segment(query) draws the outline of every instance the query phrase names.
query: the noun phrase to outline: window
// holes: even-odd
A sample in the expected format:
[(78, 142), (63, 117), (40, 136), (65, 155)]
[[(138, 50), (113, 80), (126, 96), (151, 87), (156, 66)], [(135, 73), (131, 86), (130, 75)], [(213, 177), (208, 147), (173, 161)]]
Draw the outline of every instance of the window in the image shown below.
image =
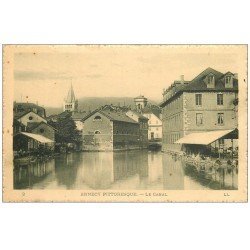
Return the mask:
[(101, 134), (101, 132), (97, 130), (97, 131), (94, 132), (94, 134)]
[(226, 76), (225, 78), (225, 82), (226, 84), (230, 84), (231, 80), (231, 76)]
[(42, 128), (40, 129), (40, 133), (44, 133), (45, 130)]
[(223, 105), (223, 94), (217, 94), (217, 105)]
[(94, 117), (94, 121), (101, 121), (101, 117), (97, 115), (97, 116)]
[(224, 113), (218, 113), (217, 115), (217, 119), (218, 125), (224, 125)]
[(33, 120), (33, 117), (31, 116), (29, 116), (29, 120)]
[(208, 77), (208, 84), (210, 84), (214, 83), (214, 77), (215, 76), (211, 75), (209, 76)]
[(198, 126), (203, 125), (203, 114), (201, 113), (197, 113), (196, 116), (196, 125)]
[(195, 102), (197, 106), (201, 106), (202, 104), (202, 94), (195, 94)]
[(151, 132), (151, 140), (155, 139), (154, 138), (154, 132)]

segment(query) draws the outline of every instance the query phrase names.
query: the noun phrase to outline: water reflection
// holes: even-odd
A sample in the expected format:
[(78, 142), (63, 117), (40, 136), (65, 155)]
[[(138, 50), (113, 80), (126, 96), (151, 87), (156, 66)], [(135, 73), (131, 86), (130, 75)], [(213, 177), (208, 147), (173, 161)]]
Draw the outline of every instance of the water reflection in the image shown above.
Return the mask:
[(179, 160), (176, 159), (166, 154), (163, 154), (162, 158), (163, 174), (163, 189), (170, 190), (183, 190), (184, 188), (184, 177), (183, 163), (181, 159)]
[(77, 177), (78, 171), (78, 166), (82, 164), (82, 158), (80, 154), (67, 154), (55, 158), (54, 160), (55, 164), (55, 176), (57, 183), (58, 186), (63, 187), (63, 186), (67, 189), (74, 189), (75, 187), (75, 182)]
[[(217, 186), (204, 181), (200, 176), (196, 175), (188, 168), (182, 159), (177, 159), (169, 155), (158, 152), (150, 152), (146, 150), (139, 151), (103, 152), (83, 152), (57, 156), (53, 159), (38, 162), (22, 166), (15, 166), (14, 173), (14, 189), (80, 189), (84, 190), (91, 189), (99, 190), (103, 189), (126, 190), (132, 189), (143, 190), (171, 190), (214, 189), (227, 188), (227, 186), (218, 185), (221, 181), (218, 176), (216, 182)], [(233, 188), (237, 187), (237, 180), (233, 179), (228, 175), (225, 179), (233, 182)]]
[(21, 189), (30, 188), (36, 184), (37, 183), (42, 183), (46, 178), (50, 179), (50, 178), (53, 174), (55, 167), (55, 161), (51, 160), (53, 161), (38, 161), (34, 163), (22, 165), (15, 166), (14, 171), (14, 189)]

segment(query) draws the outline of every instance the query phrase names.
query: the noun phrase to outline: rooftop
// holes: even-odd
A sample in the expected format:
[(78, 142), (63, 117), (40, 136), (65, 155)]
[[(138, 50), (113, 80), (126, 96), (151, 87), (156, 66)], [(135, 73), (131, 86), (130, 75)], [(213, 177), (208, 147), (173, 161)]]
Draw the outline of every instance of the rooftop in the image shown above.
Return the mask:
[(144, 97), (144, 95), (140, 95), (134, 98), (135, 99), (146, 99), (148, 98)]
[(145, 120), (148, 120), (148, 118), (147, 118), (140, 113), (136, 110), (127, 110), (133, 112), (134, 114), (138, 116), (138, 118)]
[[(176, 95), (183, 92), (189, 92), (200, 91), (198, 92), (207, 91), (238, 91), (238, 79), (233, 78), (233, 87), (231, 88), (225, 88), (225, 85), (224, 76), (228, 74), (232, 74), (233, 75), (230, 71), (224, 74), (209, 67), (203, 71), (192, 80), (190, 81), (183, 81), (185, 82), (178, 81), (174, 81), (174, 83), (168, 88), (164, 94), (170, 93), (172, 90), (171, 96), (165, 100), (160, 104), (161, 108), (165, 103), (169, 101)], [(212, 74), (214, 77), (215, 84), (214, 88), (208, 88), (205, 79), (209, 74)]]
[(75, 118), (75, 120), (80, 119), (82, 119), (90, 113), (86, 112), (73, 112), (71, 118), (72, 116), (73, 121)]
[(14, 118), (19, 118), (25, 114), (31, 111), (33, 111), (35, 113), (42, 115), (44, 114), (45, 116), (45, 109), (42, 107), (36, 104), (32, 103), (18, 102), (14, 102), (13, 108), (14, 114)]
[(34, 130), (36, 128), (41, 124), (45, 124), (46, 126), (50, 127), (55, 130), (56, 130), (53, 126), (49, 125), (49, 124), (42, 121), (43, 122), (31, 122), (27, 123), (27, 130), (30, 131)]
[(117, 121), (122, 122), (133, 123), (138, 124), (138, 123), (126, 115), (124, 112), (120, 111), (112, 110), (114, 111), (108, 110), (97, 109), (86, 116), (81, 120), (83, 121), (87, 119), (94, 114), (98, 112), (102, 114), (112, 121)]
[(155, 105), (149, 105), (151, 106), (146, 106), (146, 107), (142, 109), (142, 113), (144, 114), (148, 114), (152, 113), (158, 117), (159, 118), (160, 118), (161, 110), (161, 108), (159, 106)]

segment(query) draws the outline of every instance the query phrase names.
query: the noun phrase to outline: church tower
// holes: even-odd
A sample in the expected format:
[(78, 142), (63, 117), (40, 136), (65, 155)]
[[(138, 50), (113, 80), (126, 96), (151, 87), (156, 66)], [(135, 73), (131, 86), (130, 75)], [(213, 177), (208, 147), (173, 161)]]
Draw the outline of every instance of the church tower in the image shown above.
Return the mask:
[(147, 98), (142, 95), (139, 96), (135, 98), (134, 99), (135, 105), (137, 110), (140, 111), (144, 109), (147, 105)]
[(67, 95), (67, 98), (64, 99), (63, 110), (63, 111), (76, 112), (78, 111), (78, 101), (75, 97), (74, 91), (73, 89), (72, 82), (71, 85)]

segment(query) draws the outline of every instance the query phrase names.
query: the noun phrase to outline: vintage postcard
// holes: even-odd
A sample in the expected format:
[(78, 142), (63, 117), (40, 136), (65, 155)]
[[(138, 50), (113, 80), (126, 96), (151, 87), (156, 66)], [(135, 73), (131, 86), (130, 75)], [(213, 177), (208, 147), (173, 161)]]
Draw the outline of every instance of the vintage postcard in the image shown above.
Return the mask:
[(247, 202), (247, 45), (3, 45), (3, 201), (8, 202)]

